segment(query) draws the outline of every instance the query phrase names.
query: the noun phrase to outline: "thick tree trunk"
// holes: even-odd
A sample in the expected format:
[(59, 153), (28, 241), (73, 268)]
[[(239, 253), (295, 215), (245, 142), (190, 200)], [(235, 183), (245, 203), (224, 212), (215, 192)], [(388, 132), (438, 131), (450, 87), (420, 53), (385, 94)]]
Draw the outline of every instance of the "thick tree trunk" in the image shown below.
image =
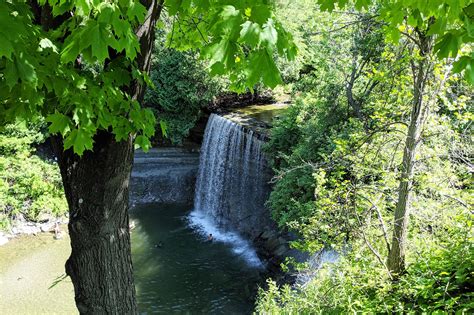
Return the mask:
[(421, 132), (427, 111), (425, 102), (423, 100), (423, 95), (428, 79), (430, 72), (430, 63), (428, 58), (432, 48), (432, 38), (419, 33), (419, 42), (421, 58), (418, 62), (417, 69), (414, 69), (414, 97), (409, 127), (404, 148), (403, 160), (401, 168), (401, 173), (398, 193), (399, 191), (398, 199), (394, 216), (394, 222), (392, 242), (387, 261), (387, 265), (395, 280), (405, 271), (405, 262), (408, 220), (409, 216), (409, 202), (410, 192), (413, 180), (413, 173), (415, 162), (415, 158), (417, 147), (420, 141)]
[(137, 314), (132, 267), (128, 212), (129, 182), (133, 158), (133, 145), (131, 140), (116, 142), (113, 135), (107, 132), (100, 132), (95, 136), (94, 151), (87, 151), (80, 158), (70, 150), (63, 151), (62, 140), (55, 139), (54, 144), (60, 168), (69, 209), (69, 229), (72, 250), (71, 255), (66, 264), (66, 273), (70, 276), (74, 286), (76, 304), (81, 314)]
[[(127, 141), (116, 142), (113, 134), (104, 130), (98, 132), (94, 138), (93, 151), (86, 151), (82, 157), (77, 156), (71, 149), (64, 151), (62, 141), (59, 137), (53, 138), (53, 144), (61, 172), (66, 197), (69, 207), (69, 223), (68, 227), (71, 239), (72, 252), (66, 263), (66, 272), (70, 277), (74, 286), (76, 305), (81, 314), (137, 314), (131, 252), (128, 211), (129, 191), (129, 179), (134, 155), (132, 135)], [(159, 20), (164, 0), (142, 0), (142, 4), (149, 10), (144, 23), (137, 28), (136, 33), (140, 43), (140, 53), (136, 60), (139, 69), (145, 73), (150, 70), (156, 23)], [(141, 101), (144, 95), (145, 87), (136, 82), (125, 90), (136, 100)], [(32, 9), (40, 24), (43, 20), (44, 11), (49, 12), (50, 8), (37, 6), (36, 1), (31, 1)], [(47, 25), (41, 25), (46, 29), (50, 29), (52, 19)]]

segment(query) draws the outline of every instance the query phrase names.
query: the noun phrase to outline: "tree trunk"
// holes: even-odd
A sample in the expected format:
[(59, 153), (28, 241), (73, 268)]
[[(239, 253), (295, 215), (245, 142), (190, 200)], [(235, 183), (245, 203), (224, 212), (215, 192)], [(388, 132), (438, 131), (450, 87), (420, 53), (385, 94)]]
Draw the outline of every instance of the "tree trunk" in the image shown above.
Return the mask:
[[(130, 134), (128, 141), (116, 142), (112, 132), (101, 130), (95, 135), (93, 151), (86, 151), (81, 158), (73, 153), (72, 149), (64, 151), (62, 140), (58, 137), (54, 138), (53, 145), (57, 156), (69, 210), (69, 221), (68, 228), (71, 239), (72, 252), (66, 263), (66, 272), (70, 277), (74, 286), (76, 306), (81, 314), (138, 314), (137, 309), (132, 265), (128, 210), (129, 202), (129, 181), (134, 155), (133, 138)], [(140, 43), (140, 53), (136, 58), (138, 69), (146, 73), (150, 70), (156, 23), (159, 20), (164, 0), (143, 0), (142, 2), (148, 10), (145, 22), (137, 28), (136, 33)], [(136, 100), (142, 101), (146, 88), (135, 81), (126, 91)]]
[(69, 207), (69, 222), (68, 227), (71, 240), (72, 253), (66, 263), (66, 272), (71, 278), (74, 287), (76, 305), (81, 314), (137, 314), (132, 267), (128, 212), (129, 182), (133, 158), (133, 145), (131, 140), (116, 142), (113, 135), (103, 131), (94, 136), (94, 151), (86, 151), (82, 157), (78, 157), (71, 149), (64, 152), (62, 142), (58, 137), (53, 141), (64, 185), (65, 194)]
[(409, 216), (409, 200), (413, 179), (413, 172), (417, 147), (420, 141), (421, 132), (427, 111), (425, 102), (423, 100), (423, 94), (429, 77), (431, 64), (428, 58), (431, 52), (432, 46), (432, 37), (419, 32), (419, 45), (421, 58), (418, 62), (417, 69), (413, 68), (414, 76), (414, 97), (409, 127), (404, 148), (403, 160), (401, 168), (401, 173), (398, 193), (399, 191), (398, 199), (394, 216), (394, 224), (391, 248), (388, 255), (387, 265), (395, 280), (405, 271), (405, 262), (408, 220)]

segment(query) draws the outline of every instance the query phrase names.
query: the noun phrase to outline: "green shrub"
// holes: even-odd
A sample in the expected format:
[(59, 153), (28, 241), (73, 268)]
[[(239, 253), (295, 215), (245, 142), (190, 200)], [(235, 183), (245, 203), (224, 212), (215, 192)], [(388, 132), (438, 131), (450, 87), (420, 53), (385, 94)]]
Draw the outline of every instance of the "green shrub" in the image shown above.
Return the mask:
[(265, 314), (388, 314), (396, 313), (401, 314), (472, 314), (474, 307), (474, 247), (472, 231), (466, 230), (473, 218), (465, 216), (457, 222), (464, 228), (453, 233), (453, 237), (442, 244), (427, 243), (422, 250), (412, 257), (406, 273), (395, 284), (389, 280), (386, 272), (372, 257), (370, 251), (346, 254), (338, 263), (324, 266), (312, 280), (303, 286), (291, 287), (287, 285), (279, 287), (272, 281), (268, 281), (268, 288), (260, 291), (256, 311)]
[(6, 126), (0, 132), (0, 229), (7, 229), (12, 218), (20, 213), (28, 219), (35, 221), (43, 214), (48, 214), (56, 217), (64, 215), (67, 210), (67, 206), (63, 191), (61, 179), (58, 167), (55, 162), (45, 160), (33, 154), (34, 150), (33, 146), (43, 141), (45, 136), (39, 131), (41, 124), (27, 126), (19, 124)]

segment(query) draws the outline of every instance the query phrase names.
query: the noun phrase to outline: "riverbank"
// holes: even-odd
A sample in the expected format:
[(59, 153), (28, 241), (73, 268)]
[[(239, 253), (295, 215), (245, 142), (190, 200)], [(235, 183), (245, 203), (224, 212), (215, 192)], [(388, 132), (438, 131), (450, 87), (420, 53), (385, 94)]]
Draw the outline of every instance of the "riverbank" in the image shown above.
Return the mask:
[(9, 243), (0, 247), (0, 314), (4, 315), (31, 314), (77, 314), (77, 309), (75, 308), (73, 286), (68, 277), (50, 289), (56, 278), (64, 274), (64, 264), (70, 254), (70, 241), (64, 227), (60, 227), (63, 231), (63, 238), (55, 241), (53, 233), (40, 233), (36, 235), (22, 235), (12, 239)]
[[(0, 247), (9, 243), (9, 241), (20, 237), (33, 235), (34, 236), (43, 233), (47, 233), (54, 232), (55, 226), (56, 224), (63, 225), (67, 225), (68, 219), (66, 216), (58, 218), (47, 216), (39, 222), (28, 221), (20, 214), (11, 223), (11, 227), (6, 231), (0, 230)], [(67, 227), (63, 227), (61, 230), (67, 230)]]

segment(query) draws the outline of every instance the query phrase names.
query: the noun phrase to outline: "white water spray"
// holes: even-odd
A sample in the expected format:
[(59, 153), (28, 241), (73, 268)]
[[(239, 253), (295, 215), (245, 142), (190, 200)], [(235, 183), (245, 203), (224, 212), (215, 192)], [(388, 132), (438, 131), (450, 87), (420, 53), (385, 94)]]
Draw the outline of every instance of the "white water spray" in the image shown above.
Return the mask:
[(204, 235), (212, 234), (215, 240), (229, 243), (236, 254), (240, 255), (253, 265), (262, 265), (250, 243), (242, 238), (239, 231), (251, 235), (251, 230), (259, 226), (261, 218), (259, 213), (264, 210), (265, 194), (265, 178), (264, 174), (265, 160), (261, 149), (263, 142), (257, 138), (251, 130), (246, 130), (241, 126), (223, 117), (212, 114), (206, 127), (203, 145), (201, 150), (199, 171), (196, 184), (196, 191), (193, 212), (189, 215), (191, 225)]

